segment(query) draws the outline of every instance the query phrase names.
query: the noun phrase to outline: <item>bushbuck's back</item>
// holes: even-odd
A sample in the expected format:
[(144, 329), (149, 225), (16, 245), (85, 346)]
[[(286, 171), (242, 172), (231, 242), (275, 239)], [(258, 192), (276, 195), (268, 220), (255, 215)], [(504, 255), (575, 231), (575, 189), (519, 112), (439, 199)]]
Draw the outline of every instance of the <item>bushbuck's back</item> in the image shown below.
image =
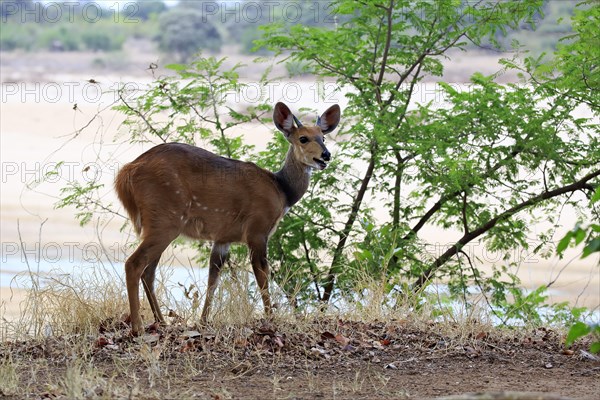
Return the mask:
[(149, 231), (174, 230), (191, 238), (209, 240), (216, 242), (247, 242), (248, 237), (255, 231), (270, 231), (282, 216), (286, 207), (286, 198), (274, 174), (260, 168), (254, 164), (222, 157), (200, 148), (180, 143), (168, 143), (154, 147), (123, 168), (116, 181), (116, 190), (138, 232), (145, 237)]

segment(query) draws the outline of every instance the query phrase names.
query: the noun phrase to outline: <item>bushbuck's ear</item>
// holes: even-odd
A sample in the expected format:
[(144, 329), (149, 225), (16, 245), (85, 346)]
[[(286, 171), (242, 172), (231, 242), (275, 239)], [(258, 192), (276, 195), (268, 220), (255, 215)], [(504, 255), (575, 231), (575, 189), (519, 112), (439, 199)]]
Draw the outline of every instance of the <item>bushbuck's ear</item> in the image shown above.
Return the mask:
[(280, 131), (287, 137), (292, 133), (294, 121), (294, 117), (289, 108), (282, 102), (278, 102), (275, 106), (273, 116), (273, 120), (276, 127)]
[(336, 104), (327, 109), (317, 120), (317, 126), (320, 127), (323, 134), (327, 134), (333, 131), (337, 126), (340, 120), (341, 114), (340, 106)]

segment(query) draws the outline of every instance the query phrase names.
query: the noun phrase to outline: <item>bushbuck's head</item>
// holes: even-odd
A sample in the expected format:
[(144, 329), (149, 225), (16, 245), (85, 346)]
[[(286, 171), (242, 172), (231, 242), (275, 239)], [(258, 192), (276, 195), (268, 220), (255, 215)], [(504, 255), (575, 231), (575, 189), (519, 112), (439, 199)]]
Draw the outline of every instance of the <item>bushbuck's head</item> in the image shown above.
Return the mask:
[(340, 120), (341, 111), (339, 105), (334, 105), (329, 108), (318, 118), (314, 126), (305, 126), (293, 115), (288, 107), (280, 102), (275, 105), (273, 118), (275, 125), (285, 136), (292, 146), (292, 150), (296, 159), (302, 163), (310, 167), (322, 170), (326, 167), (331, 155), (324, 143), (324, 136), (334, 130), (337, 126)]

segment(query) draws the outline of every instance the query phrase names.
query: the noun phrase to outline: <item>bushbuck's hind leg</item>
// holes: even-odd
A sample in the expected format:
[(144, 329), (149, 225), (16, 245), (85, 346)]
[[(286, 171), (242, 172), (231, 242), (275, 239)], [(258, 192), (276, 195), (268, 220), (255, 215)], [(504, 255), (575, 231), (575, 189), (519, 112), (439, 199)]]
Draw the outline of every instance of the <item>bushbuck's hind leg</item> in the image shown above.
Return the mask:
[(127, 289), (130, 308), (130, 315), (133, 335), (139, 335), (143, 331), (142, 326), (142, 322), (139, 310), (140, 306), (139, 295), (139, 284), (145, 269), (156, 260), (158, 260), (163, 252), (174, 238), (172, 235), (165, 235), (164, 233), (158, 238), (154, 238), (150, 235), (147, 235), (135, 252), (128, 258), (125, 264), (126, 280)]
[(153, 313), (156, 322), (159, 322), (162, 326), (166, 325), (164, 318), (160, 310), (160, 307), (157, 300), (154, 289), (155, 275), (156, 269), (160, 259), (156, 259), (146, 266), (141, 279), (144, 288)]
[(214, 243), (211, 252), (210, 259), (208, 283), (204, 306), (201, 316), (201, 321), (204, 325), (208, 318), (210, 311), (215, 290), (218, 284), (220, 274), (223, 264), (228, 260), (230, 243)]
[(251, 256), (251, 261), (255, 277), (262, 299), (266, 316), (270, 317), (272, 312), (271, 300), (270, 299), (268, 283), (269, 275), (269, 265), (267, 259), (267, 240), (263, 241), (260, 241), (256, 243), (249, 244)]

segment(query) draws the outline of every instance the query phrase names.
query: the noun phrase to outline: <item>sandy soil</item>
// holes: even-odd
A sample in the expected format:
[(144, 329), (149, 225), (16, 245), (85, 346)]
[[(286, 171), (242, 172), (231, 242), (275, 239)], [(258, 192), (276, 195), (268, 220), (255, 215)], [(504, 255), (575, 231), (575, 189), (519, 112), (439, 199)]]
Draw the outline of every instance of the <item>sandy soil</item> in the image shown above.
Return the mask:
[[(585, 356), (580, 346), (566, 351), (562, 346), (560, 335), (551, 330), (538, 329), (517, 334), (490, 332), (484, 327), (471, 327), (460, 333), (450, 327), (433, 324), (419, 327), (402, 320), (370, 323), (320, 319), (273, 324), (257, 323), (217, 330), (179, 327), (151, 331), (141, 339), (133, 341), (120, 331), (103, 330), (96, 337), (72, 335), (36, 341), (1, 343), (0, 358), (9, 354), (17, 376), (18, 386), (5, 389), (13, 391), (15, 399), (25, 395), (40, 398), (53, 398), (85, 393), (87, 397), (154, 399), (162, 398), (245, 399), (425, 399), (471, 392), (513, 392), (495, 397), (476, 397), (483, 399), (595, 399), (600, 392), (600, 363)], [(515, 395), (514, 392), (537, 392), (537, 395)]]

